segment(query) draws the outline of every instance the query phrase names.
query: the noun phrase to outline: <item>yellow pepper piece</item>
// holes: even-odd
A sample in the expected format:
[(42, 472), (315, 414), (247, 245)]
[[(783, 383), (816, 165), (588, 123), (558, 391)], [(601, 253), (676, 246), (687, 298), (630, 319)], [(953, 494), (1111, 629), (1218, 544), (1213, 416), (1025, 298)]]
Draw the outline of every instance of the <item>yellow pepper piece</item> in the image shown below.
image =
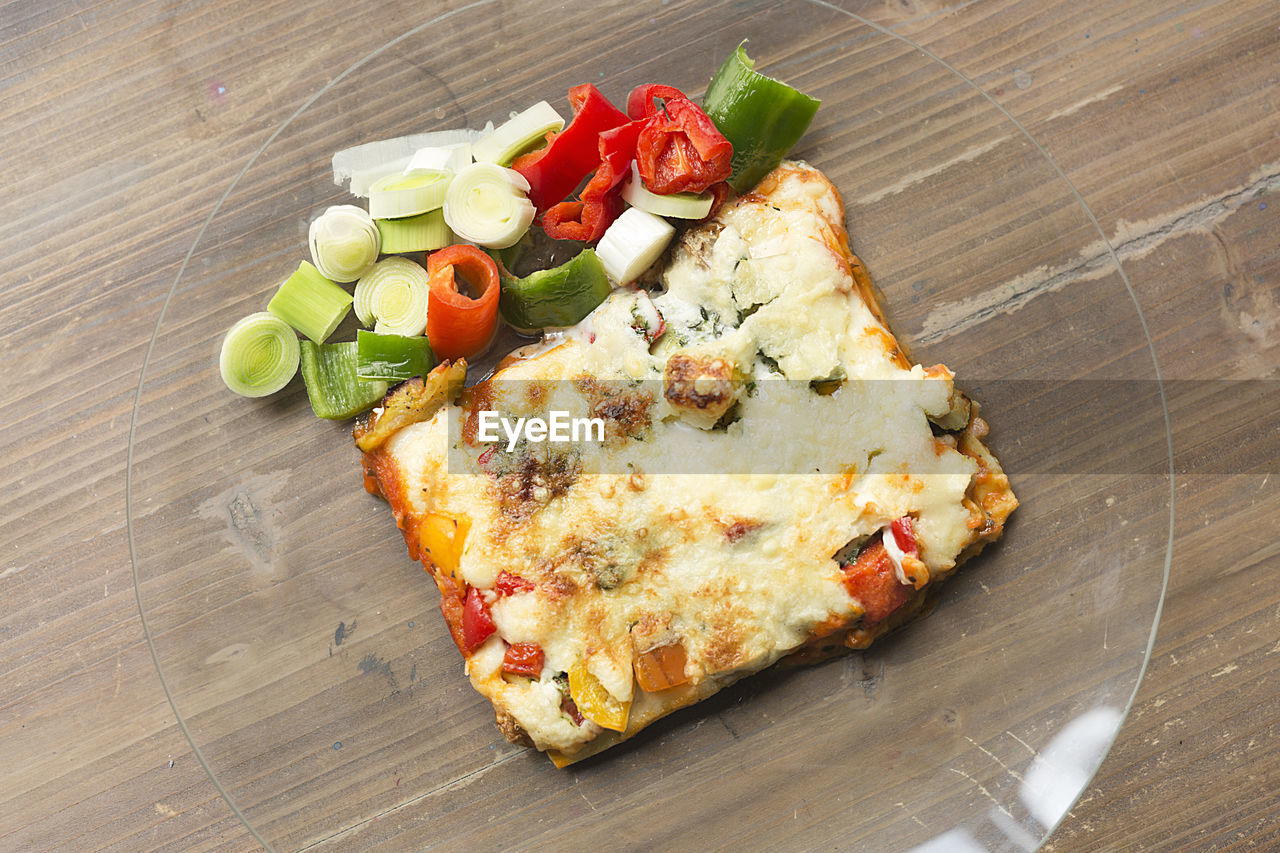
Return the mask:
[(422, 521), (419, 528), (419, 539), (421, 550), (425, 551), (437, 568), (456, 579), (465, 541), (470, 525), (469, 519), (462, 517), (456, 519), (446, 515), (437, 513), (429, 513)]
[(584, 662), (579, 662), (570, 667), (568, 675), (571, 696), (580, 713), (587, 718), (604, 728), (620, 732), (625, 732), (631, 702), (621, 702), (611, 696), (601, 683), (587, 668)]

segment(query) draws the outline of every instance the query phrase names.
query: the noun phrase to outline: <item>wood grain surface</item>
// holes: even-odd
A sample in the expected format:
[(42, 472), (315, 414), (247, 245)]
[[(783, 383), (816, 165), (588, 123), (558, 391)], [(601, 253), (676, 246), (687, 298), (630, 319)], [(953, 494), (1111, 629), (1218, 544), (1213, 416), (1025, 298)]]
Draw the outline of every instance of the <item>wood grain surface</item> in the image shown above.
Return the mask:
[[(460, 0), (352, 5), (303, 0), (13, 0), (0, 3), (0, 425), (0, 595), (0, 850), (246, 850), (258, 844), (199, 763), (160, 682), (140, 616), (127, 523), (126, 469), (160, 470), (161, 455), (130, 458), (130, 431), (140, 404), (138, 429), (156, 446), (183, 438), (167, 433), (165, 400), (200, 400), (191, 375), (160, 373), (140, 396), (140, 372), (168, 294), (215, 205), (288, 117), (349, 66), (418, 22), (466, 7)], [(1172, 561), (1158, 634), (1135, 702), (1108, 757), (1043, 849), (1055, 851), (1280, 849), (1280, 451), (1280, 87), (1280, 5), (1273, 0), (841, 0), (835, 4), (911, 40), (974, 82), (1034, 138), (1007, 142), (1035, 158), (1041, 146), (1088, 205), (1128, 276), (1170, 391), (1176, 478)], [(372, 786), (322, 776), (280, 744), (236, 739), (235, 719), (214, 709), (192, 724), (238, 762), (269, 766), (239, 789), (271, 824), (281, 850), (305, 846), (417, 848), (433, 842), (429, 827), (376, 820), (385, 806)], [(947, 306), (900, 299), (890, 313), (917, 355), (947, 351), (958, 317), (980, 316), (1016, 335), (1023, 306), (1051, 301), (1110, 262), (1108, 249), (1066, 199), (1024, 227), (1046, 229), (1046, 256), (1029, 277), (1008, 292), (973, 292)], [(457, 84), (481, 101), (509, 91), (510, 107), (578, 82), (554, 57), (577, 36), (526, 5), (496, 12), (492, 43), (440, 42)], [(192, 264), (217, 270), (247, 223), (297, 238), (299, 219), (280, 215), (281, 199), (240, 190), (240, 221), (212, 221)], [(624, 41), (639, 12), (698, 19), (750, 4), (656, 2), (595, 4)], [(877, 257), (874, 243), (867, 251), (896, 295), (908, 297), (916, 271), (942, 259)], [(392, 133), (412, 130), (391, 97), (342, 104), (351, 119), (384, 109)], [(515, 67), (502, 45), (534, 35), (549, 48), (531, 67)], [(952, 115), (957, 131), (985, 139), (986, 100)], [(316, 155), (303, 144), (284, 163), (277, 189), (313, 170)], [(344, 831), (315, 839), (300, 828), (317, 809), (339, 817)], [(1021, 349), (994, 352), (1036, 375), (1030, 334)], [(291, 802), (287, 778), (322, 778), (306, 802)], [(707, 64), (718, 61), (735, 32), (706, 35)], [(169, 581), (196, 597), (206, 590), (176, 565)], [(842, 847), (851, 842), (809, 832), (796, 846)], [(388, 74), (423, 75), (393, 53), (384, 55)], [(1130, 362), (1121, 356), (1094, 372), (1121, 379)], [(181, 620), (159, 606), (149, 615), (160, 632)], [(442, 122), (474, 103), (461, 95), (440, 108)], [(326, 146), (343, 132), (340, 121), (314, 128)], [(956, 263), (986, 263), (981, 245)], [(1082, 340), (1070, 355), (1084, 363), (1090, 342)], [(817, 47), (844, 48), (835, 32)], [(873, 68), (880, 55), (850, 51)], [(374, 709), (368, 725), (396, 718)], [(663, 68), (661, 51), (640, 66)], [(1151, 361), (1141, 340), (1130, 355)]]

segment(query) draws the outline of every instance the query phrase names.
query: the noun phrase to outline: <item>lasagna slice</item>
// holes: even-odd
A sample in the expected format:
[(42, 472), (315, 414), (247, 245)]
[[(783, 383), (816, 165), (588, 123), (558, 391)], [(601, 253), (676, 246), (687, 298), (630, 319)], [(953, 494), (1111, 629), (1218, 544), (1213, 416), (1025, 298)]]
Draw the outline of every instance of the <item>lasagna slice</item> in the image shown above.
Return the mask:
[[(439, 586), (441, 608), (475, 688), (494, 704), (498, 726), (509, 740), (545, 750), (560, 767), (623, 740), (651, 722), (784, 658), (811, 661), (846, 647), (862, 648), (918, 611), (927, 594), (961, 562), (998, 537), (1016, 501), (998, 463), (983, 444), (986, 427), (945, 366), (914, 366), (888, 329), (864, 270), (847, 245), (840, 195), (820, 171), (787, 161), (751, 192), (682, 234), (665, 261), (637, 286), (617, 289), (586, 320), (506, 359), (490, 378), (461, 391), (462, 364), (443, 364), (426, 379), (402, 385), (356, 427), (368, 489), (387, 498), (412, 559), (420, 560)], [(495, 418), (543, 418), (542, 435), (496, 431)], [(569, 422), (592, 427), (563, 441), (554, 440), (557, 415), (566, 436)]]

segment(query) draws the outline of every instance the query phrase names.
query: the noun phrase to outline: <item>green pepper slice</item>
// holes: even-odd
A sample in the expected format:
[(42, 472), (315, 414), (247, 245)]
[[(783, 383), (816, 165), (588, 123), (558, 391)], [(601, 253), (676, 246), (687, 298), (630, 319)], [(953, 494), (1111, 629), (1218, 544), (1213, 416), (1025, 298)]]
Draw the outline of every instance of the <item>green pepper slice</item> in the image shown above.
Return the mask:
[(372, 407), (384, 397), (389, 387), (386, 381), (361, 379), (356, 375), (357, 353), (357, 342), (352, 341), (330, 344), (317, 344), (304, 338), (300, 342), (300, 367), (311, 406), (316, 415), (322, 418), (339, 420), (349, 418)]
[(400, 381), (417, 376), (426, 376), (435, 364), (435, 359), (428, 340), (425, 336), (404, 336), (392, 334), (380, 334), (365, 330), (358, 330), (356, 374), (360, 379), (376, 379)]
[(754, 64), (740, 44), (716, 72), (703, 98), (703, 109), (733, 146), (732, 171), (729, 183), (735, 191), (742, 193), (755, 187), (763, 177), (776, 167), (805, 132), (819, 107), (820, 101), (785, 84), (754, 71)]
[(523, 278), (516, 278), (505, 273), (501, 277), (500, 310), (505, 320), (514, 327), (528, 330), (573, 325), (583, 319), (607, 297), (612, 289), (600, 259), (593, 249), (585, 249), (576, 256), (560, 266), (535, 272)]

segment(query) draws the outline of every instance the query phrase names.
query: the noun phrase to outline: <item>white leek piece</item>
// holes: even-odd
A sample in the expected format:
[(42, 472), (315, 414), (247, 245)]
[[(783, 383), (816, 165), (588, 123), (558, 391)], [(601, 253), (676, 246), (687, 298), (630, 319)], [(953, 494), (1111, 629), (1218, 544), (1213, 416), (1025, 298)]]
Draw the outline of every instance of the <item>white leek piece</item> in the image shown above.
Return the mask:
[(404, 170), (405, 174), (417, 170), (457, 172), (472, 162), (471, 143), (462, 142), (453, 145), (422, 148), (415, 152)]
[(452, 233), (444, 219), (442, 208), (416, 216), (397, 219), (376, 219), (376, 226), (381, 236), (382, 252), (389, 254), (435, 250), (449, 245), (454, 242)]
[(401, 173), (410, 162), (415, 152), (425, 147), (444, 147), (457, 144), (474, 142), (484, 131), (459, 129), (415, 134), (367, 143), (339, 151), (333, 155), (332, 162), (335, 184), (341, 185), (345, 182), (350, 182), (349, 189), (352, 194), (363, 197), (367, 196), (369, 186), (377, 179), (387, 175)]
[(714, 194), (708, 190), (700, 194), (690, 193), (677, 193), (662, 195), (653, 193), (644, 186), (636, 162), (632, 159), (630, 176), (624, 185), (621, 194), (623, 199), (630, 204), (658, 216), (695, 220), (703, 219), (709, 214), (714, 200)]
[(452, 173), (444, 171), (418, 170), (404, 174), (383, 176), (369, 187), (369, 214), (375, 219), (398, 218), (418, 215), (440, 207), (444, 202), (447, 189), (452, 179)]
[(423, 267), (405, 257), (393, 256), (379, 261), (368, 273), (357, 282), (354, 293), (354, 307), (359, 320), (366, 328), (373, 327), (380, 333), (414, 336), (423, 334), (426, 326), (429, 288), (428, 274)]
[(620, 284), (626, 284), (636, 279), (659, 259), (674, 235), (675, 228), (662, 218), (636, 207), (626, 209), (608, 228), (598, 243), (596, 250), (608, 276)]
[(499, 249), (514, 245), (528, 229), (535, 215), (535, 208), (526, 195), (530, 186), (527, 180), (517, 172), (492, 163), (474, 163), (457, 173), (449, 185), (444, 204), (444, 218), (453, 232), (464, 239), (485, 247)]
[(561, 130), (566, 122), (547, 101), (541, 101), (516, 115), (473, 144), (472, 154), (476, 162), (484, 162), (507, 166), (521, 154), (539, 145), (544, 139), (547, 133)]
[(379, 232), (371, 216), (362, 208), (352, 205), (337, 205), (328, 208), (312, 222), (309, 231), (309, 243), (314, 265), (325, 277), (337, 282), (355, 281), (366, 272), (377, 260), (381, 244)]
[(233, 325), (224, 338), (219, 363), (222, 379), (230, 390), (245, 397), (261, 397), (277, 392), (287, 384), (298, 370), (300, 357), (300, 346), (296, 333), (288, 323), (266, 311), (249, 315)]

